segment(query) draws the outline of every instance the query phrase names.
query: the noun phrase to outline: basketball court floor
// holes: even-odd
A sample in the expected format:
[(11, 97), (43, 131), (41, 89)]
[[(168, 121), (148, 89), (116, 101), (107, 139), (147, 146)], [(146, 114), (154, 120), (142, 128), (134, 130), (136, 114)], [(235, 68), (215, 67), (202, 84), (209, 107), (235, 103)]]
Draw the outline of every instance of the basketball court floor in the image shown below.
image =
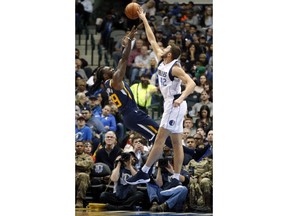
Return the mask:
[(102, 211), (92, 210), (80, 209), (76, 209), (76, 211), (75, 216), (161, 216), (159, 215), (166, 216), (211, 216), (214, 214), (210, 213), (183, 213), (165, 212), (157, 213), (146, 211)]

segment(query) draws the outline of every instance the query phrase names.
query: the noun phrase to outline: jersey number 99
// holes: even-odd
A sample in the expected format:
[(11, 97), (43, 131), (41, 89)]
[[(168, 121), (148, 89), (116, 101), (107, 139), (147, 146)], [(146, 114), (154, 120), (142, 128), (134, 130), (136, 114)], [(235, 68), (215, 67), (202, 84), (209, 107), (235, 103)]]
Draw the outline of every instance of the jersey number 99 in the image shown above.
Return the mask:
[(111, 100), (114, 102), (117, 107), (118, 108), (122, 106), (122, 104), (118, 97), (115, 93), (114, 93), (110, 95)]

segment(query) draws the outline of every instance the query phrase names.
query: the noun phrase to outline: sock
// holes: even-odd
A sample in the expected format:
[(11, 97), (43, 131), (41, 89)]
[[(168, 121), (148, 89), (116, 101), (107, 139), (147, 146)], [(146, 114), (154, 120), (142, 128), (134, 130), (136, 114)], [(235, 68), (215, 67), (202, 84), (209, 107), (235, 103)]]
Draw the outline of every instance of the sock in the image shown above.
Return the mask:
[(149, 167), (145, 165), (140, 169), (145, 173), (148, 173), (151, 167)]
[(180, 173), (174, 173), (172, 177), (173, 178), (177, 179), (178, 181), (180, 177)]

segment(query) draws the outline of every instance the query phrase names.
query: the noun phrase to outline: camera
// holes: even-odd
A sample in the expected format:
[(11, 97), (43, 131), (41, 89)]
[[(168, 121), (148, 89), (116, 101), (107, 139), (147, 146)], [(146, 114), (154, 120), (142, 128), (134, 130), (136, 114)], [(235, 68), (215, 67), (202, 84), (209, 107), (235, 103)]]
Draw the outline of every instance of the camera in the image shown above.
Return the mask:
[(129, 153), (124, 152), (120, 154), (122, 155), (121, 156), (120, 161), (122, 162), (126, 162), (130, 160), (131, 154)]
[(120, 164), (124, 166), (125, 164), (124, 163), (130, 160), (131, 154), (129, 153), (124, 152), (122, 153), (121, 154), (121, 158), (120, 159), (115, 161), (115, 165), (116, 164), (120, 161), (122, 163)]
[(164, 157), (166, 158), (162, 158), (158, 160), (158, 167), (160, 167), (162, 169), (167, 167), (168, 165), (168, 161), (172, 162), (170, 161), (172, 161), (172, 157)]

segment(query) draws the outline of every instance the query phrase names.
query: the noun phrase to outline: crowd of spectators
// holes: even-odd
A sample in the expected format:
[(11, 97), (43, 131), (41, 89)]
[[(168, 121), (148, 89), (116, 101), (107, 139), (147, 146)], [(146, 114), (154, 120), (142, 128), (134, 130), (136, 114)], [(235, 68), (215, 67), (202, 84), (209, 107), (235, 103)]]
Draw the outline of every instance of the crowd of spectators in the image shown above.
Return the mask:
[[(104, 176), (115, 186), (113, 192), (104, 191), (99, 196), (98, 202), (108, 203), (106, 210), (133, 210), (137, 206), (148, 208), (152, 211), (193, 211), (212, 212), (213, 183), (212, 179), (213, 169), (213, 84), (213, 5), (195, 5), (192, 1), (181, 4), (177, 3), (169, 4), (159, 0), (149, 0), (147, 1), (133, 1), (140, 4), (145, 9), (149, 21), (155, 34), (158, 44), (164, 47), (173, 43), (179, 46), (182, 51), (180, 61), (185, 72), (190, 75), (197, 85), (194, 92), (187, 99), (188, 110), (183, 125), (183, 145), (184, 155), (182, 179), (183, 186), (177, 191), (180, 193), (161, 194), (161, 190), (165, 187), (165, 183), (173, 173), (173, 150), (165, 146), (162, 157), (154, 166), (152, 170), (150, 183), (144, 186), (148, 189), (148, 194), (143, 193), (139, 188), (129, 186), (124, 182), (143, 165), (152, 146), (147, 140), (139, 134), (126, 128), (117, 109), (117, 105), (109, 99), (102, 83), (98, 81), (96, 72), (104, 66), (97, 67), (92, 71), (87, 61), (81, 57), (79, 49), (75, 49), (75, 129), (76, 159), (76, 181), (77, 199), (76, 207), (85, 207), (85, 198), (84, 194), (92, 183), (86, 177), (90, 175), (91, 161), (95, 164), (103, 163), (107, 165), (111, 171), (110, 175)], [(132, 43), (133, 49), (130, 54), (126, 74), (126, 78), (130, 85), (139, 107), (146, 112), (152, 104), (158, 102), (159, 98), (154, 95), (160, 95), (156, 70), (157, 63), (143, 28), (139, 27), (137, 37)], [(128, 32), (132, 25), (137, 24), (137, 20), (133, 22), (125, 21), (122, 25), (116, 24), (116, 15), (122, 14), (114, 10), (107, 11), (102, 23), (98, 25), (97, 29), (101, 34), (100, 44), (107, 48), (109, 40), (109, 36), (114, 29), (122, 29)], [(121, 56), (121, 41), (115, 41), (115, 49), (113, 53), (113, 66), (116, 67)], [(81, 18), (79, 4), (76, 11), (76, 25), (83, 21), (87, 25), (89, 14)], [(80, 167), (78, 158), (89, 161), (87, 163), (81, 162), (85, 169)], [(81, 184), (81, 172), (85, 172), (85, 183)], [(83, 154), (89, 155), (92, 160), (85, 156)], [(170, 197), (178, 197), (177, 200)], [(110, 204), (109, 200), (114, 200)]]

